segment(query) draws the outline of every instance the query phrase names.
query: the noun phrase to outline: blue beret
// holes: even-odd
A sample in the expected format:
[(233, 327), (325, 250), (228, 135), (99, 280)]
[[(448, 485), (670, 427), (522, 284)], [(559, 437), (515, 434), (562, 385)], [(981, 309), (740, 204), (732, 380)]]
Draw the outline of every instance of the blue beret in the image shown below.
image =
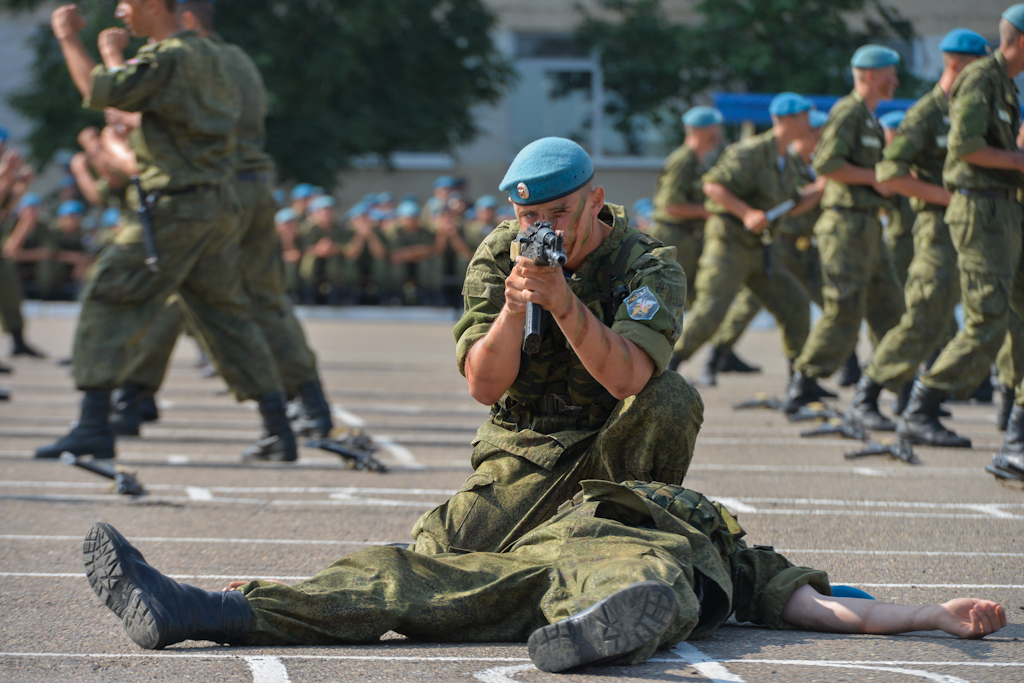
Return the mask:
[(35, 193), (30, 192), (24, 194), (20, 200), (17, 207), (19, 211), (24, 208), (31, 207), (35, 207), (41, 205), (41, 197)]
[(828, 120), (829, 116), (827, 112), (822, 111), (815, 109), (810, 112), (809, 119), (812, 129), (818, 129), (824, 126)]
[(6, 128), (0, 126), (0, 143), (4, 142), (9, 138), (9, 134)]
[(374, 201), (379, 204), (390, 203), (394, 200), (394, 195), (390, 192), (385, 191), (377, 194), (375, 197)]
[(434, 188), (452, 188), (456, 187), (456, 180), (450, 176), (439, 176), (434, 182)]
[(1008, 21), (1016, 28), (1021, 31), (1024, 31), (1024, 3), (1018, 3), (1007, 9), (1001, 16)]
[(284, 223), (298, 219), (298, 215), (292, 208), (285, 208), (276, 212), (275, 217), (275, 223), (278, 224)]
[(989, 52), (990, 46), (983, 36), (968, 29), (958, 28), (949, 32), (939, 45), (941, 52), (957, 53), (978, 56), (986, 56)]
[(856, 51), (851, 60), (851, 66), (860, 69), (877, 69), (894, 66), (900, 63), (900, 56), (896, 51), (890, 48), (878, 45), (864, 45)]
[(812, 102), (798, 94), (790, 92), (785, 92), (776, 96), (770, 103), (769, 110), (771, 116), (776, 117), (789, 116), (808, 111), (813, 108)]
[(498, 199), (492, 195), (484, 195), (477, 200), (475, 204), (475, 208), (497, 208), (499, 204)]
[(327, 208), (333, 208), (336, 204), (335, 200), (330, 195), (321, 195), (313, 199), (309, 206), (309, 210), (312, 212)]
[(59, 217), (65, 217), (71, 215), (80, 215), (84, 213), (85, 208), (81, 201), (74, 200), (62, 202), (58, 208), (57, 215)]
[(121, 212), (117, 208), (111, 207), (104, 210), (101, 216), (101, 225), (104, 227), (113, 227), (119, 223), (121, 216)]
[(313, 193), (313, 186), (307, 183), (299, 183), (291, 190), (291, 198), (294, 200), (308, 199)]
[(874, 600), (873, 596), (862, 590), (854, 587), (843, 585), (832, 585), (831, 588), (833, 597), (867, 599)]
[(535, 205), (555, 200), (570, 194), (585, 186), (594, 176), (594, 168), (591, 158), (579, 144), (564, 138), (548, 137), (534, 141), (522, 149), (513, 161), (499, 187), (503, 191), (509, 192), (512, 202), (521, 205)]
[(905, 111), (892, 111), (879, 118), (879, 121), (884, 129), (897, 130), (905, 118)]
[(361, 201), (353, 205), (346, 214), (346, 217), (350, 219), (359, 216), (365, 215), (370, 213), (372, 205), (365, 201)]
[(414, 217), (418, 216), (420, 212), (420, 208), (417, 202), (412, 200), (406, 199), (399, 204), (396, 210), (396, 215), (399, 217)]
[(720, 111), (714, 107), (704, 106), (698, 106), (692, 108), (685, 113), (682, 118), (684, 125), (693, 128), (703, 128), (712, 126), (721, 125), (724, 121), (724, 117)]
[(401, 202), (410, 201), (418, 204), (418, 200), (417, 196), (413, 193), (405, 193), (401, 198)]

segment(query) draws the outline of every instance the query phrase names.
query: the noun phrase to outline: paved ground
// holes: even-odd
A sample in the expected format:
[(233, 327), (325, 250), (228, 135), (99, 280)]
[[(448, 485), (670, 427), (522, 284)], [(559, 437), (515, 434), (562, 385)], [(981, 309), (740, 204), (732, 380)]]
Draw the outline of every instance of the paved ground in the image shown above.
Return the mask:
[[(136, 501), (111, 494), (103, 482), (80, 470), (30, 460), (32, 449), (64, 433), (79, 401), (66, 369), (50, 361), (15, 360), (16, 374), (4, 380), (15, 400), (0, 406), (0, 681), (246, 680), (267, 683), (337, 680), (542, 681), (557, 678), (531, 668), (523, 645), (425, 645), (393, 635), (375, 647), (293, 648), (220, 648), (190, 643), (159, 653), (142, 652), (126, 639), (117, 620), (95, 599), (83, 577), (79, 541), (94, 520), (113, 522), (160, 570), (214, 590), (231, 579), (307, 577), (344, 553), (372, 543), (404, 541), (417, 516), (456, 490), (469, 473), (470, 439), (487, 410), (472, 401), (454, 365), (450, 323), (426, 317), (421, 321), (310, 320), (308, 325), (338, 417), (364, 426), (386, 446), (381, 456), (393, 469), (386, 475), (349, 471), (330, 455), (306, 450), (297, 466), (244, 466), (237, 454), (258, 432), (257, 413), (224, 394), (220, 381), (199, 378), (193, 344), (181, 342), (161, 403), (164, 418), (141, 437), (120, 442), (120, 461), (136, 470), (151, 494)], [(746, 378), (725, 375), (717, 388), (703, 390), (707, 416), (687, 484), (729, 504), (755, 542), (771, 543), (802, 564), (825, 568), (837, 583), (855, 584), (884, 599), (923, 604), (965, 594), (996, 599), (1006, 606), (1011, 625), (995, 637), (968, 643), (933, 633), (890, 638), (775, 632), (730, 624), (709, 640), (679, 647), (640, 667), (593, 669), (558, 680), (759, 681), (1024, 681), (1024, 493), (998, 485), (982, 468), (999, 442), (991, 406), (953, 405), (953, 426), (975, 439), (974, 451), (918, 450), (923, 463), (914, 467), (880, 457), (851, 462), (842, 457), (855, 443), (834, 438), (800, 439), (801, 428), (768, 411), (735, 412), (731, 404), (758, 392), (781, 393), (785, 373), (776, 332), (750, 332), (740, 352), (766, 368), (763, 374)], [(68, 355), (74, 320), (70, 316), (48, 315), (31, 320), (30, 336), (56, 358)]]

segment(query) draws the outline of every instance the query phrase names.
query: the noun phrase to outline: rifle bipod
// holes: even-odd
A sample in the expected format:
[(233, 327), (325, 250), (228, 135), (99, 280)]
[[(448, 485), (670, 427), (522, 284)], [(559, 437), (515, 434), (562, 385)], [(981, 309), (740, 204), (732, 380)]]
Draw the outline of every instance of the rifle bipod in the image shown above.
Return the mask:
[(350, 469), (363, 470), (384, 473), (388, 471), (387, 467), (373, 456), (379, 448), (370, 437), (360, 430), (351, 431), (343, 429), (333, 431), (329, 438), (310, 438), (305, 442), (308, 447), (317, 448), (341, 456)]
[(101, 460), (91, 459), (84, 459), (69, 452), (63, 452), (58, 461), (65, 465), (78, 467), (113, 481), (112, 490), (121, 495), (140, 496), (146, 493), (144, 487), (135, 477), (134, 473), (118, 465), (113, 465)]

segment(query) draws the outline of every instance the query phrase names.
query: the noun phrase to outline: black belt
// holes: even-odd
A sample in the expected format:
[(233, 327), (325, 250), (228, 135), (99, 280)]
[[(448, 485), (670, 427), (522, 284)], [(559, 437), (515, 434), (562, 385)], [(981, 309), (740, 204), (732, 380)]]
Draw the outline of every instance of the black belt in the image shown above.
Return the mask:
[(151, 194), (157, 194), (163, 196), (169, 196), (190, 194), (205, 191), (212, 191), (221, 189), (221, 184), (199, 184), (172, 188), (166, 188), (153, 191)]
[(1017, 191), (1005, 189), (981, 189), (957, 188), (957, 192), (968, 198), (974, 198), (1011, 201), (1016, 201), (1017, 197)]
[(244, 181), (265, 182), (269, 182), (270, 180), (269, 174), (265, 172), (247, 171), (236, 173), (236, 179)]

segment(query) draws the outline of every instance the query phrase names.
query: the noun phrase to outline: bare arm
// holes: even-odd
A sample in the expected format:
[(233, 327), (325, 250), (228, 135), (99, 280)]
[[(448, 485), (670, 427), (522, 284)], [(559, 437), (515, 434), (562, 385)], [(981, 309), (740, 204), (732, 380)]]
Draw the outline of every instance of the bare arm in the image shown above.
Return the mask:
[(813, 183), (804, 187), (801, 192), (801, 198), (789, 215), (796, 217), (803, 215), (817, 207), (819, 205), (825, 189), (825, 178), (820, 178)]
[(2, 252), (3, 256), (17, 260), (17, 256), (26, 254), (22, 247), (27, 237), (37, 224), (37, 212), (35, 208), (31, 207), (25, 207), (21, 212), (17, 222), (10, 236), (4, 244)]
[(83, 151), (74, 155), (69, 165), (70, 170), (82, 195), (90, 204), (99, 205), (102, 200), (99, 193), (96, 180), (89, 170), (89, 164), (87, 156)]
[(75, 85), (84, 98), (88, 98), (91, 93), (91, 73), (96, 64), (89, 55), (86, 50), (79, 34), (86, 24), (85, 19), (78, 13), (76, 5), (66, 5), (55, 9), (51, 16), (51, 25), (55, 36), (59, 42), (68, 70)]
[(962, 156), (963, 160), (973, 165), (988, 168), (1020, 171), (1024, 171), (1024, 153), (1013, 151), (1003, 150), (988, 146), (975, 152)]
[(848, 163), (846, 163), (834, 171), (824, 176), (830, 179), (848, 185), (853, 185), (870, 186), (881, 195), (885, 197), (891, 196), (892, 191), (882, 184), (877, 182), (876, 174), (874, 168), (864, 168)]
[(485, 405), (491, 405), (498, 401), (515, 380), (519, 373), (525, 316), (525, 306), (508, 306), (508, 285), (506, 285), (506, 303), (485, 337), (476, 342), (471, 348), (465, 363), (465, 373), (470, 394), (478, 402)]
[(792, 593), (783, 610), (782, 617), (784, 621), (803, 630), (841, 633), (894, 634), (914, 631), (941, 630), (961, 638), (981, 638), (1002, 628), (1007, 623), (1004, 609), (995, 602), (968, 598), (955, 599), (945, 603), (918, 607), (886, 603), (868, 599), (827, 597), (820, 594), (811, 586), (805, 585)]
[(943, 206), (948, 206), (952, 195), (942, 187), (919, 179), (909, 174), (885, 180), (882, 184), (893, 192), (906, 196), (917, 198), (932, 204)]

